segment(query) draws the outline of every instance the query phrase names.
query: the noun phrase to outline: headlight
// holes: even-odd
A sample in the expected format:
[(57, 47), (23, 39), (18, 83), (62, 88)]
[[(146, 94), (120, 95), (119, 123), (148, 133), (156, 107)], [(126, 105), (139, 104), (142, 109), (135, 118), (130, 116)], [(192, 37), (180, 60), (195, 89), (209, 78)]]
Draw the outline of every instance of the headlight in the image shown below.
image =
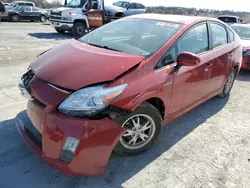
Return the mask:
[(243, 56), (250, 56), (250, 50), (243, 50)]
[(62, 21), (63, 20), (71, 21), (73, 19), (70, 17), (62, 17)]
[(116, 86), (108, 88), (104, 88), (105, 85), (100, 85), (81, 89), (73, 93), (67, 98), (59, 105), (58, 110), (69, 115), (76, 116), (78, 116), (91, 115), (101, 111), (102, 110), (106, 107), (119, 95), (127, 88), (128, 84), (124, 84), (122, 85)]

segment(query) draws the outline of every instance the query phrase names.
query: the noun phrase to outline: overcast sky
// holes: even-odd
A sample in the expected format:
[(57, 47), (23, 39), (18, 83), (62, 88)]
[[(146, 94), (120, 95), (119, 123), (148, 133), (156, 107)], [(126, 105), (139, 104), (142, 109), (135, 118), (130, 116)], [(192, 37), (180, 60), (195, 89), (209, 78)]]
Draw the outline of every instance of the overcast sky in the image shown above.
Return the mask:
[[(167, 6), (175, 6), (186, 7), (205, 8), (211, 9), (226, 10), (232, 10), (239, 11), (237, 10), (244, 11), (250, 11), (250, 1), (248, 0), (202, 0), (134, 0), (132, 1), (140, 2), (145, 5), (148, 6), (156, 6), (160, 5)], [(114, 2), (119, 1), (117, 0), (105, 0), (105, 4), (111, 4)]]

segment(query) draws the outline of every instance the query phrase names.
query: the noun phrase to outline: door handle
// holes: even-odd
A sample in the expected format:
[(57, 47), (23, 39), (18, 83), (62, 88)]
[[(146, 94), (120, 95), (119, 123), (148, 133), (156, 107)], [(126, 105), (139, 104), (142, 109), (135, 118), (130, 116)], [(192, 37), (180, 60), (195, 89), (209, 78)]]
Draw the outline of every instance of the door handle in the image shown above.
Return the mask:
[(212, 66), (212, 63), (208, 63), (206, 66), (206, 68), (208, 68)]

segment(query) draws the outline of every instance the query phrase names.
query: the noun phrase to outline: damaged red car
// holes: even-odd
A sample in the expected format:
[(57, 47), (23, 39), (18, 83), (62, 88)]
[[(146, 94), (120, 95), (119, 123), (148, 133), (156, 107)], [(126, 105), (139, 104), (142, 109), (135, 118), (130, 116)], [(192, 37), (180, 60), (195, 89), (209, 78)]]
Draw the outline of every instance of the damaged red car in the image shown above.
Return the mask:
[(246, 24), (232, 24), (231, 27), (239, 36), (241, 39), (242, 48), (243, 54), (243, 59), (242, 66), (241, 68), (246, 70), (250, 70), (250, 25)]
[(65, 173), (76, 175), (103, 175), (112, 151), (125, 156), (138, 154), (147, 150), (152, 146), (160, 134), (162, 127), (193, 108), (211, 98), (218, 95), (224, 97), (229, 94), (241, 66), (242, 56), (242, 49), (238, 35), (230, 28), (219, 20), (210, 18), (168, 15), (144, 14), (124, 18), (113, 22), (95, 30), (80, 38), (67, 41), (39, 55), (36, 61), (30, 65), (27, 71), (22, 77), (19, 87), (23, 96), (28, 97), (27, 113), (17, 114), (16, 125), (21, 135), (33, 151), (42, 159), (52, 166)]

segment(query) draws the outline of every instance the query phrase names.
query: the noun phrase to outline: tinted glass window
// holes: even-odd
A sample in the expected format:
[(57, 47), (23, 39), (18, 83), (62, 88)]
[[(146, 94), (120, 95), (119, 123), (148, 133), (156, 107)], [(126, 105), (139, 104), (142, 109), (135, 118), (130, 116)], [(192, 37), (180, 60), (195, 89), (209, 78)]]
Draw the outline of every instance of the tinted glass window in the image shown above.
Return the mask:
[(161, 62), (157, 64), (156, 69), (161, 68), (165, 66), (173, 63), (176, 62), (177, 58), (177, 50), (175, 46), (173, 47), (169, 50), (168, 51), (163, 57), (161, 61), (159, 61)]
[(226, 23), (237, 23), (237, 18), (235, 17), (218, 17), (218, 19)]
[(234, 41), (234, 33), (229, 29), (227, 29), (228, 33), (228, 42), (230, 43)]
[(142, 4), (138, 4), (137, 2), (136, 6), (136, 9), (144, 9), (144, 8)]
[(111, 50), (121, 51), (126, 53), (142, 55), (143, 56), (149, 56), (156, 52), (159, 48), (163, 45), (182, 27), (182, 24), (166, 22), (159, 21), (155, 20), (139, 19), (134, 19), (124, 18), (110, 23), (99, 28), (95, 30), (80, 38), (79, 41), (92, 45), (105, 48), (109, 48)]
[(29, 7), (24, 7), (24, 11), (27, 12), (31, 12), (31, 8)]
[(25, 3), (18, 3), (17, 6), (25, 6)]
[(208, 33), (207, 26), (204, 22), (204, 24), (201, 24), (192, 28), (188, 31), (185, 33), (184, 37), (182, 37), (178, 43), (178, 45), (179, 53), (186, 52), (190, 52), (196, 54), (198, 54), (208, 50), (209, 46), (208, 45)]
[(33, 6), (33, 4), (31, 3), (25, 3), (25, 6)]
[(135, 3), (131, 3), (129, 7), (129, 9), (136, 9), (136, 4)]
[(211, 23), (210, 26), (211, 26), (212, 38), (212, 47), (214, 48), (227, 43), (227, 35), (225, 27), (221, 25), (215, 23)]

